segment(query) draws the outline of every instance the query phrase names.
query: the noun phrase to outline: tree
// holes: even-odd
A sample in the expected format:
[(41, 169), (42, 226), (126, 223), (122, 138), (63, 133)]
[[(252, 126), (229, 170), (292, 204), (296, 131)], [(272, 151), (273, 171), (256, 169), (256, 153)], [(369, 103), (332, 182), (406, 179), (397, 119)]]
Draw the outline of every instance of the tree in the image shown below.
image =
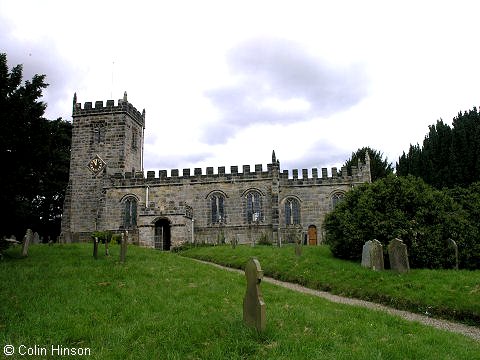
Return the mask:
[(390, 175), (371, 184), (366, 184), (353, 188), (325, 219), (326, 240), (335, 256), (343, 259), (360, 260), (362, 252), (362, 247), (366, 241), (376, 239), (382, 243), (385, 250), (390, 241), (395, 238), (401, 238), (407, 246), (411, 266), (418, 268), (451, 268), (451, 252), (445, 243), (449, 237), (458, 243), (460, 266), (469, 269), (478, 269), (480, 265), (480, 247), (477, 240), (479, 235), (478, 215), (480, 211), (480, 199), (478, 192), (480, 185), (467, 190), (456, 190), (454, 198), (445, 191), (436, 190), (421, 179), (412, 176), (402, 177)]
[(366, 152), (368, 151), (370, 158), (370, 168), (371, 172), (372, 182), (378, 179), (386, 177), (388, 175), (393, 173), (393, 168), (391, 163), (389, 163), (387, 158), (383, 159), (383, 154), (379, 151), (372, 149), (369, 147), (364, 147), (351, 154), (351, 158), (343, 165), (347, 167), (348, 174), (351, 175), (351, 170), (352, 166), (356, 166), (358, 163), (358, 161), (362, 162), (365, 160)]
[(31, 80), (22, 81), (23, 65), (16, 65), (9, 72), (6, 54), (0, 54), (0, 162), (5, 170), (0, 178), (0, 203), (2, 207), (2, 225), (0, 236), (12, 234), (21, 239), (28, 227), (44, 236), (56, 236), (59, 232), (59, 222), (64, 193), (68, 181), (69, 155), (71, 137), (71, 124), (61, 119), (50, 121), (44, 118), (46, 104), (41, 101), (42, 92), (48, 85), (45, 81), (45, 75), (34, 75)]
[(453, 120), (452, 127), (440, 120), (434, 125), (429, 126), (429, 132), (425, 137), (422, 145), (410, 146), (408, 154), (403, 153), (396, 166), (397, 175), (404, 176), (410, 174), (420, 177), (428, 183), (438, 188), (461, 186), (467, 186), (480, 179), (480, 114), (474, 106), (473, 110), (459, 114)]

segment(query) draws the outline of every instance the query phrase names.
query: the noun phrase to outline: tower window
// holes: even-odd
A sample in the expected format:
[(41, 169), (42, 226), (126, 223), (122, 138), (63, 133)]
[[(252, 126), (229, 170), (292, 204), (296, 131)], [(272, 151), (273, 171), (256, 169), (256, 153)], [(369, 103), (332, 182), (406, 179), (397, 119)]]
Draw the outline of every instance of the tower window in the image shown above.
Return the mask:
[(98, 123), (93, 125), (93, 142), (96, 143), (103, 143), (105, 140), (105, 127), (103, 123)]
[(136, 129), (132, 129), (132, 149), (137, 149), (138, 143), (138, 137)]

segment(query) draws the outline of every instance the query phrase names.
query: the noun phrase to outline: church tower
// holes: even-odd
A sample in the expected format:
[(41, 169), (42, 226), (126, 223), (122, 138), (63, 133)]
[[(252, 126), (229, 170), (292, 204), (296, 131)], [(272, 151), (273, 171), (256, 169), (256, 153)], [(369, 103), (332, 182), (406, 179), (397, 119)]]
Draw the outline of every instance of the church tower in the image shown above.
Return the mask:
[(98, 229), (102, 219), (105, 199), (103, 188), (107, 184), (109, 177), (116, 173), (143, 171), (143, 153), (145, 118), (145, 110), (141, 113), (131, 104), (127, 100), (126, 91), (116, 106), (113, 100), (107, 100), (105, 107), (103, 101), (96, 101), (93, 108), (91, 102), (85, 102), (84, 107), (77, 103), (77, 96), (74, 94), (72, 115), (73, 121), (69, 184), (66, 192), (62, 222), (62, 235), (67, 242), (71, 240), (76, 241), (89, 239), (92, 232)]

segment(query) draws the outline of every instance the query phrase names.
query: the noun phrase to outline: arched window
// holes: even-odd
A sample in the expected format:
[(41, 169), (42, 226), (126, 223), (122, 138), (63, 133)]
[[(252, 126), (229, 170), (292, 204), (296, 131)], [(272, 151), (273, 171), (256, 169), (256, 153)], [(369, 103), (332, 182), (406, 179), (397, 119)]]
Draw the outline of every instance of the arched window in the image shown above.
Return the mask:
[(247, 208), (246, 215), (247, 219), (246, 219), (248, 223), (258, 223), (263, 221), (262, 200), (261, 194), (256, 191), (249, 191), (246, 196), (246, 204)]
[(224, 223), (225, 221), (224, 195), (220, 193), (215, 193), (210, 197), (211, 213), (211, 223), (213, 224), (217, 224)]
[(299, 225), (300, 223), (300, 205), (298, 200), (294, 198), (288, 198), (285, 202), (285, 224), (288, 225)]
[(124, 202), (124, 220), (123, 224), (125, 229), (129, 229), (133, 228), (137, 226), (137, 200), (133, 197), (132, 196), (127, 198)]
[(335, 192), (331, 197), (332, 210), (333, 209), (335, 209), (336, 205), (344, 199), (345, 194), (341, 192)]

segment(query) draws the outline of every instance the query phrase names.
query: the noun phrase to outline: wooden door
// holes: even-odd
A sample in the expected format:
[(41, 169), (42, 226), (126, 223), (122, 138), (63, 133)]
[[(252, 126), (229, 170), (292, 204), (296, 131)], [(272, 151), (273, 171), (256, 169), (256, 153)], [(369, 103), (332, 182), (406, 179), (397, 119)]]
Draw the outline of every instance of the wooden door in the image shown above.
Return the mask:
[(310, 225), (308, 229), (308, 241), (309, 245), (317, 245), (317, 229), (315, 225)]

